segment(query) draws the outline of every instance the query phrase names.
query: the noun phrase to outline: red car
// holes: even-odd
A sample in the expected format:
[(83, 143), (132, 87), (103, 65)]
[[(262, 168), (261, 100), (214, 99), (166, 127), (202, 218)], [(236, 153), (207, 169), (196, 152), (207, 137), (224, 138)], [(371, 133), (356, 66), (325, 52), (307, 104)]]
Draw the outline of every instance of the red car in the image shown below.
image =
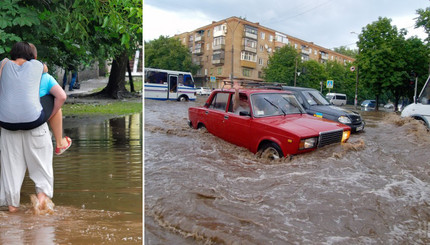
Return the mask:
[(343, 124), (311, 116), (306, 113), (292, 92), (260, 89), (241, 89), (235, 96), (235, 90), (230, 89), (226, 90), (214, 90), (203, 107), (190, 107), (188, 112), (189, 116), (189, 125), (196, 129), (204, 127), (211, 133), (229, 142), (248, 149), (254, 153), (259, 153), (263, 157), (272, 159), (311, 151), (328, 144), (346, 142), (350, 135), (350, 127)]

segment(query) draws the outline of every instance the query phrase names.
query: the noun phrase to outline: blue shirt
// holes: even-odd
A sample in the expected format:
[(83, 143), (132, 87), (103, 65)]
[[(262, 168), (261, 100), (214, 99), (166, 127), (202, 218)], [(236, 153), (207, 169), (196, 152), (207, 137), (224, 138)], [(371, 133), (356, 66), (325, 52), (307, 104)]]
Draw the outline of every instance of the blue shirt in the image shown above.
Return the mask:
[(41, 78), (39, 92), (40, 97), (42, 97), (48, 94), (49, 94), (50, 89), (54, 86), (58, 84), (56, 80), (49, 74), (47, 73), (43, 73)]

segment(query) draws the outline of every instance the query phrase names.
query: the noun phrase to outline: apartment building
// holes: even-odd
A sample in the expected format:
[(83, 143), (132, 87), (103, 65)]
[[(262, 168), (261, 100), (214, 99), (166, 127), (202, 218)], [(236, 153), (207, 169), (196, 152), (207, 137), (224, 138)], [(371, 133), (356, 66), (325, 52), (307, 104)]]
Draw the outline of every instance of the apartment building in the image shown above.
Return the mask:
[(219, 21), (214, 21), (210, 24), (192, 31), (173, 36), (179, 39), (183, 45), (187, 46), (192, 54), (193, 63), (199, 65), (201, 68), (194, 77), (196, 82), (196, 86), (202, 86), (214, 88), (221, 88), (223, 80), (233, 78), (239, 80), (246, 80), (263, 81), (263, 68), (266, 67), (270, 56), (278, 49), (286, 45), (290, 45), (296, 48), (300, 52), (302, 60), (305, 61), (312, 59), (322, 63), (332, 60), (345, 64), (348, 62), (354, 62), (353, 58), (337, 53), (331, 50), (317, 45), (313, 43), (302, 40), (263, 26), (258, 23), (254, 23), (237, 17), (232, 17)]

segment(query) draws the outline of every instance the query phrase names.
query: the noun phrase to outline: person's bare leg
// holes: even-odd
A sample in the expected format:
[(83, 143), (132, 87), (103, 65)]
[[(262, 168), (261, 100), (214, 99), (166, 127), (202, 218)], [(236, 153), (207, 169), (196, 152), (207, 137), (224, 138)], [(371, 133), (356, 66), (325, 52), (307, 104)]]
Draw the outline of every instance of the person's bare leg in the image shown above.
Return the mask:
[(63, 126), (62, 111), (63, 110), (59, 109), (56, 114), (52, 116), (49, 120), (49, 123), (55, 138), (56, 143), (56, 147), (64, 147), (68, 145), (67, 139), (63, 137)]

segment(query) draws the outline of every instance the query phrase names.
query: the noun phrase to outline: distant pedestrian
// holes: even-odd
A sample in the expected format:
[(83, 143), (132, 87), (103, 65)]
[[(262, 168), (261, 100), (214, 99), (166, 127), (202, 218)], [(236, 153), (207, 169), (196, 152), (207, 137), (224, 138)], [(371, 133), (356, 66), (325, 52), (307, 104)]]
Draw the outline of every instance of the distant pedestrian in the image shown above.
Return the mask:
[(69, 91), (73, 91), (75, 89), (79, 89), (78, 87), (74, 87), (75, 83), (77, 79), (77, 70), (75, 66), (71, 65), (66, 68), (65, 67), (65, 72), (63, 78), (63, 82), (62, 87), (64, 91), (67, 84), (68, 78), (68, 76), (69, 70), (72, 74), (71, 79), (69, 85)]

